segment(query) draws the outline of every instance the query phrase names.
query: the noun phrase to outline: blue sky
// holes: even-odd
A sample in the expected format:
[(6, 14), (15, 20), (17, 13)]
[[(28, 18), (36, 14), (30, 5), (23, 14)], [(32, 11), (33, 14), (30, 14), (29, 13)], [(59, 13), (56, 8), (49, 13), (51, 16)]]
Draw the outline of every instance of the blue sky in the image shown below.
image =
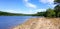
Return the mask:
[(55, 5), (53, 3), (54, 0), (0, 0), (0, 11), (8, 12), (15, 13), (20, 13), (29, 14), (33, 14), (39, 12), (46, 11), (47, 8), (54, 8)]

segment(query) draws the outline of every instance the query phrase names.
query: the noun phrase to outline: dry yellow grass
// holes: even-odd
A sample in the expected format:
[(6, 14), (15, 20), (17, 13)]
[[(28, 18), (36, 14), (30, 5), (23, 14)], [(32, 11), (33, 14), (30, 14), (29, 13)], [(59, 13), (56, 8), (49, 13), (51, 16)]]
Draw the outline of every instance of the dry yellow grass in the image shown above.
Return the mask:
[(28, 20), (24, 23), (13, 28), (14, 29), (60, 29), (60, 18), (32, 18)]

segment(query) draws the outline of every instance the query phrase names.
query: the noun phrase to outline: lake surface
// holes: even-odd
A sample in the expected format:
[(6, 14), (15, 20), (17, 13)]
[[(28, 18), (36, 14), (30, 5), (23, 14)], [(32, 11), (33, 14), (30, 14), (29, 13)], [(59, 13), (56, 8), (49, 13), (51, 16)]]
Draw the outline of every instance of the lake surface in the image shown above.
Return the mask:
[(16, 26), (23, 23), (24, 22), (28, 19), (30, 18), (34, 18), (31, 16), (0, 16), (0, 29), (8, 29), (14, 26)]

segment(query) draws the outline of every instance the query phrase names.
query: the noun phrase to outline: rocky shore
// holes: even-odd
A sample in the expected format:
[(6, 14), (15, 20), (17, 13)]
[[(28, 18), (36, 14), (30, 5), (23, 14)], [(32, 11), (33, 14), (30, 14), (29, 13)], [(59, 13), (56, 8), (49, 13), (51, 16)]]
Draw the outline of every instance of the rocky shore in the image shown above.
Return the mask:
[(20, 25), (14, 27), (11, 29), (60, 29), (60, 18), (31, 18), (24, 23)]

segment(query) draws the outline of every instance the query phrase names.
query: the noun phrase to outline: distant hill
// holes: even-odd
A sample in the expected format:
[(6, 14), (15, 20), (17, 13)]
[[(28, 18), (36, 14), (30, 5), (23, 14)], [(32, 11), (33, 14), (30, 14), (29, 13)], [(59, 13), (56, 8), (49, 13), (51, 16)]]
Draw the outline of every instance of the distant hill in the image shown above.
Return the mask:
[(43, 16), (43, 12), (42, 12), (35, 14), (28, 14), (18, 13), (14, 13), (6, 12), (0, 11), (0, 16)]
[(28, 15), (28, 14), (16, 13), (12, 13), (0, 11), (0, 16), (24, 16)]

